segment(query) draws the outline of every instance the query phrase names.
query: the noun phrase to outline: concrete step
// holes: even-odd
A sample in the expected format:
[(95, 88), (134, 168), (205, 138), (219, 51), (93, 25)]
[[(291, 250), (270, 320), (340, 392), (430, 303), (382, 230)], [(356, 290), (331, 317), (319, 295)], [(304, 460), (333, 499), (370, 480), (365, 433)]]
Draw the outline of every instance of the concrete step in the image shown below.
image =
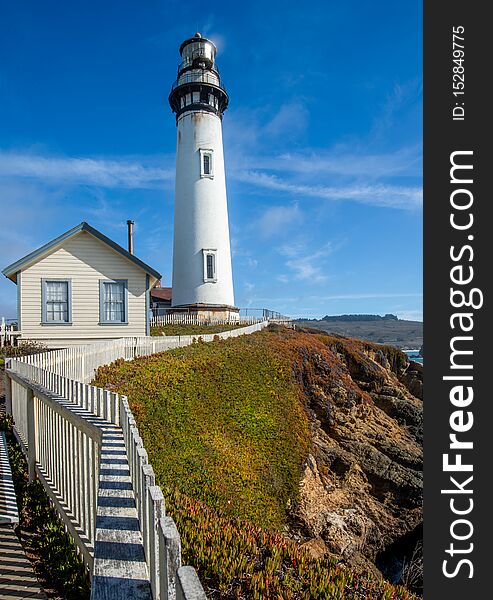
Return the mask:
[(23, 548), (14, 530), (12, 525), (4, 524), (0, 526), (0, 598), (3, 600), (19, 600), (24, 598), (44, 600), (47, 598), (39, 584), (30, 562), (25, 555)]

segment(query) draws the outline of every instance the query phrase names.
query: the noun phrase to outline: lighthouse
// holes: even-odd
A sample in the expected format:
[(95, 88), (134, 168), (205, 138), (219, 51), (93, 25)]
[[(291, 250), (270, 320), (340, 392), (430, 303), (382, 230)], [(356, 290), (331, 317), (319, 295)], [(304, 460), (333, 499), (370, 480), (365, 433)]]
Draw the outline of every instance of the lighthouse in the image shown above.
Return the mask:
[(196, 33), (193, 37), (184, 41), (180, 46), (181, 62), (178, 68), (178, 74), (169, 96), (169, 103), (176, 116), (177, 131), (172, 290), (172, 312), (187, 312), (195, 314), (204, 319), (217, 317), (238, 318), (238, 311), (234, 303), (227, 201), (222, 135), (222, 116), (228, 105), (228, 95), (223, 85), (215, 62), (216, 48), (213, 42)]

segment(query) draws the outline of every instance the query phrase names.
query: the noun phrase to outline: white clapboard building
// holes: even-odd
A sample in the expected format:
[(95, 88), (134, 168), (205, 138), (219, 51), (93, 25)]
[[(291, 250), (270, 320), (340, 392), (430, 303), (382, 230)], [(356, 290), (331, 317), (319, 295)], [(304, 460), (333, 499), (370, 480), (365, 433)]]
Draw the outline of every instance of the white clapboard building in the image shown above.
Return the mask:
[(97, 340), (149, 335), (149, 291), (162, 275), (86, 222), (82, 223), (7, 267), (3, 270), (3, 274), (18, 285), (18, 322), (22, 341), (34, 340), (45, 344), (50, 347), (64, 347), (93, 342)]

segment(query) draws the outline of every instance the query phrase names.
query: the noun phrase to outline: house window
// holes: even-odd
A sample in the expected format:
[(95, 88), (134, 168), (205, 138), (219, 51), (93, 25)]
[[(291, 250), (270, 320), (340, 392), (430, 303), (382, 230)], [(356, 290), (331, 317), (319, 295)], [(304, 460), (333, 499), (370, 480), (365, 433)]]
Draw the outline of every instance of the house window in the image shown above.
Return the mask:
[(217, 250), (205, 249), (203, 251), (204, 273), (204, 282), (217, 282), (216, 263), (216, 258)]
[(213, 178), (213, 150), (200, 150), (201, 170), (201, 177)]
[(127, 306), (127, 291), (128, 287), (127, 280), (101, 281), (100, 282), (100, 324), (126, 324), (128, 320), (127, 315), (128, 311)]
[(52, 280), (42, 279), (42, 324), (71, 324), (71, 284), (70, 280), (64, 280), (54, 279)]

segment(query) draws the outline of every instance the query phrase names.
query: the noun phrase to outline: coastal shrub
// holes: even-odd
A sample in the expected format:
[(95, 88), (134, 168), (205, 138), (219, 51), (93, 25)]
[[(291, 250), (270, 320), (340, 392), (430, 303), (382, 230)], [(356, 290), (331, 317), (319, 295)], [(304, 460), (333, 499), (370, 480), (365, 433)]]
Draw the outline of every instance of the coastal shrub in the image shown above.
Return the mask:
[(332, 336), (291, 331), (280, 327), (271, 328), (249, 336), (196, 344), (128, 362), (121, 360), (99, 369), (93, 383), (127, 395), (159, 484), (163, 489), (168, 514), (175, 519), (182, 542), (183, 562), (196, 568), (209, 597), (224, 600), (239, 598), (270, 599), (339, 599), (410, 600), (416, 597), (405, 589), (371, 577), (357, 574), (333, 559), (316, 559), (284, 534), (288, 502), (296, 503), (301, 470), (311, 447), (306, 390), (325, 386), (344, 387), (355, 401), (372, 402), (370, 395), (353, 381), (346, 357), (364, 356), (368, 368), (380, 369), (368, 357), (362, 344), (351, 344)]
[(19, 356), (23, 356), (32, 354), (36, 354), (48, 351), (48, 348), (44, 344), (37, 342), (21, 342), (16, 346), (6, 345), (0, 348), (0, 357), (4, 359), (7, 358), (14, 358)]
[(237, 324), (231, 325), (192, 325), (170, 324), (169, 325), (159, 326), (161, 325), (151, 326), (151, 336), (167, 336), (188, 335), (203, 334), (218, 333), (235, 329), (241, 326)]
[(266, 345), (255, 343), (249, 335), (237, 339), (195, 344), (129, 362), (121, 361), (99, 369), (94, 384), (103, 387), (108, 384), (117, 391), (127, 395), (160, 485), (178, 490), (200, 500), (230, 516), (250, 519), (266, 527), (281, 528), (285, 521), (287, 501), (296, 498), (301, 465), (310, 448), (309, 421), (300, 401), (300, 392), (285, 361)]
[(415, 596), (404, 588), (368, 576), (357, 574), (334, 559), (313, 559), (304, 549), (282, 534), (258, 526), (244, 520), (227, 517), (201, 502), (179, 493), (166, 490), (167, 512), (175, 519), (182, 541), (183, 562), (194, 566), (210, 597), (223, 600), (236, 598), (273, 599), (364, 599), (414, 600)]

